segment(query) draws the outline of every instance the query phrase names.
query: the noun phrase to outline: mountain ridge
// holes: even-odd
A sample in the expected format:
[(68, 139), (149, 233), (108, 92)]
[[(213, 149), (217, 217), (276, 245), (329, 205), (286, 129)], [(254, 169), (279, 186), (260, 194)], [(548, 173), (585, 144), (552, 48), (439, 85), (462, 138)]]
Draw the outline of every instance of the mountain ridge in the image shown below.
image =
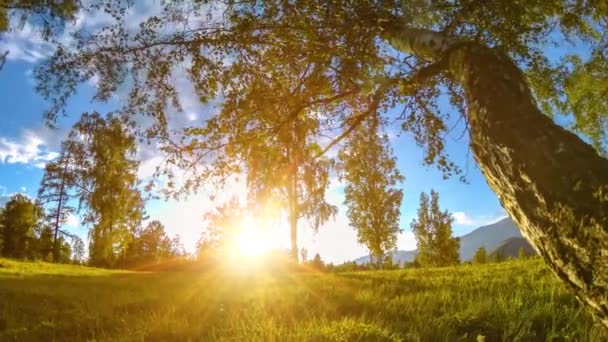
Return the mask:
[[(533, 249), (521, 234), (521, 233), (509, 217), (506, 217), (498, 221), (488, 225), (481, 226), (466, 234), (459, 236), (460, 240), (460, 246), (459, 255), (461, 261), (470, 261), (479, 247), (484, 247), (489, 255), (504, 245), (511, 239), (517, 239), (518, 246), (528, 245), (524, 247), (527, 252)], [(399, 251), (388, 252), (392, 254), (394, 263), (412, 262), (417, 254), (417, 250), (397, 250)], [(364, 264), (369, 263), (369, 256), (362, 256), (352, 261), (358, 264)], [(507, 248), (510, 256), (513, 247), (509, 245)]]

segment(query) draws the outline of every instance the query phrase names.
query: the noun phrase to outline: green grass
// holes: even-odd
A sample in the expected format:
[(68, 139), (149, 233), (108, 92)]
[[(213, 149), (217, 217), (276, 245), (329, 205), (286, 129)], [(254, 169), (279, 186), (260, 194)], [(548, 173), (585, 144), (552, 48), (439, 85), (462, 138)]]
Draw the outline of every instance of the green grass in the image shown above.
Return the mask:
[(212, 340), (261, 341), (476, 341), (479, 334), (485, 336), (485, 341), (534, 341), (557, 340), (587, 341), (602, 340), (602, 334), (578, 303), (540, 260), (517, 261), (479, 266), (464, 266), (448, 268), (332, 274), (294, 273), (273, 273), (226, 274), (218, 271), (198, 272), (135, 273), (42, 263), (24, 263), (0, 259), (0, 341), (86, 341), (208, 341)]

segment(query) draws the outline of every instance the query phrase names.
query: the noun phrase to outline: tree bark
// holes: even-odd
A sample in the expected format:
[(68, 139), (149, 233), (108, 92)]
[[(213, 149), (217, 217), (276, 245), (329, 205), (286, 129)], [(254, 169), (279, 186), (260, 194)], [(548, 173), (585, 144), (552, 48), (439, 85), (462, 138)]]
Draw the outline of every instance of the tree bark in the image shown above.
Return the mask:
[(444, 65), (448, 75), (461, 84), (465, 92), (470, 133), (470, 142), (476, 161), (487, 181), (512, 219), (558, 277), (575, 293), (577, 297), (604, 326), (608, 327), (608, 160), (603, 158), (591, 147), (574, 134), (557, 125), (539, 110), (521, 71), (506, 54), (476, 43), (458, 41), (435, 32), (412, 29), (392, 23), (385, 31), (386, 37), (394, 47), (409, 53), (414, 53)]

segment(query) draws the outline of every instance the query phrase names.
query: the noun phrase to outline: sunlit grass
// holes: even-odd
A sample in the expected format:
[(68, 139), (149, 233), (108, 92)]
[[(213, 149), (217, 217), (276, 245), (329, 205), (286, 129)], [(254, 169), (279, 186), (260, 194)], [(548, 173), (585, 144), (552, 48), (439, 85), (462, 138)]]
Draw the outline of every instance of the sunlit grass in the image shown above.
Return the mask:
[(255, 341), (429, 341), (476, 340), (478, 335), (486, 336), (486, 341), (543, 341), (558, 337), (576, 341), (601, 340), (591, 321), (575, 299), (539, 260), (451, 268), (330, 274), (279, 272), (237, 273), (220, 270), (155, 273), (118, 272), (80, 267), (0, 260), (0, 322), (0, 340), (58, 340), (65, 341), (99, 340), (205, 341), (214, 340)]

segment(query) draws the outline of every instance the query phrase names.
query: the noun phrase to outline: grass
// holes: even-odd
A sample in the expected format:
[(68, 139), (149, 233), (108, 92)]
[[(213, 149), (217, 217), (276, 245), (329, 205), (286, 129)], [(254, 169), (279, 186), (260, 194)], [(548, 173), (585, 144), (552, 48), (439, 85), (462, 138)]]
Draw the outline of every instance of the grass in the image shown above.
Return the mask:
[(101, 270), (87, 267), (17, 262), (0, 258), (0, 341), (86, 341), (209, 341), (214, 340), (253, 341), (476, 341), (484, 337), (486, 341), (544, 341), (548, 340), (599, 341), (606, 337), (594, 324), (584, 310), (540, 260), (513, 261), (497, 264), (448, 268), (329, 274), (305, 273), (227, 273), (219, 271), (196, 272), (192, 271), (145, 273)]

